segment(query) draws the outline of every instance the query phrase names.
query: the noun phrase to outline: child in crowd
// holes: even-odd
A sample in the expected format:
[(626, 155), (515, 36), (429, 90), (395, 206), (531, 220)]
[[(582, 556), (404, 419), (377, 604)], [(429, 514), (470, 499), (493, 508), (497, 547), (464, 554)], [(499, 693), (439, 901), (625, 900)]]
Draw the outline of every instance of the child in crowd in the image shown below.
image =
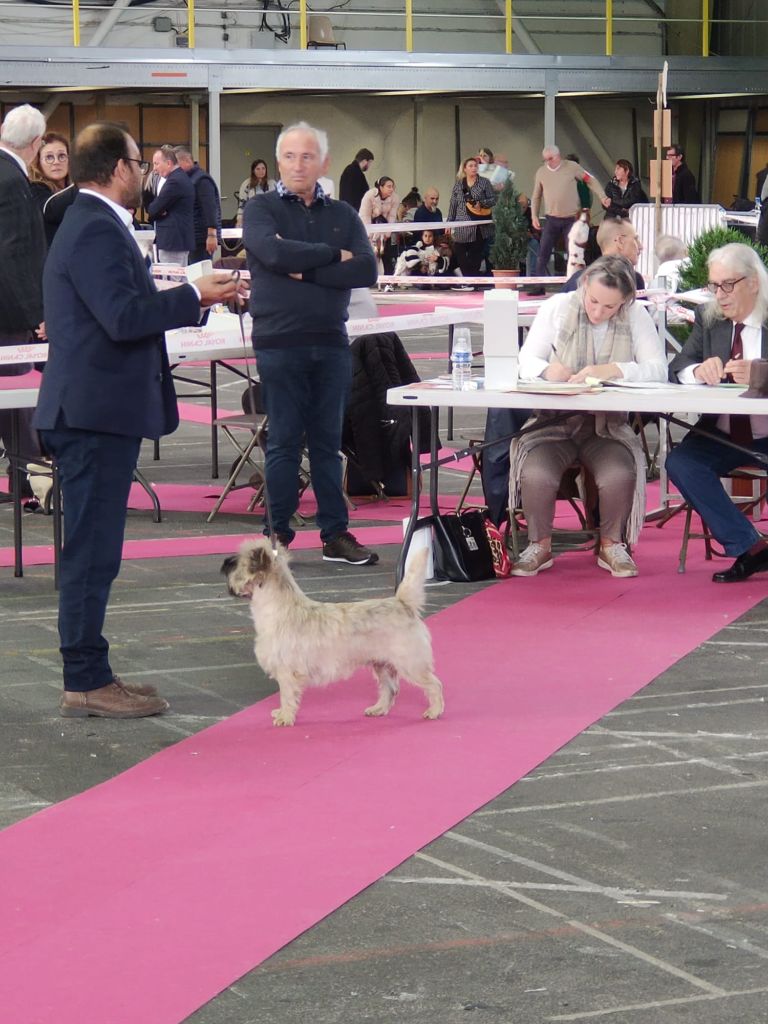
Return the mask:
[(585, 256), (585, 250), (589, 238), (590, 210), (582, 209), (579, 217), (570, 229), (568, 236), (568, 257), (566, 277), (570, 278), (574, 273), (586, 265)]

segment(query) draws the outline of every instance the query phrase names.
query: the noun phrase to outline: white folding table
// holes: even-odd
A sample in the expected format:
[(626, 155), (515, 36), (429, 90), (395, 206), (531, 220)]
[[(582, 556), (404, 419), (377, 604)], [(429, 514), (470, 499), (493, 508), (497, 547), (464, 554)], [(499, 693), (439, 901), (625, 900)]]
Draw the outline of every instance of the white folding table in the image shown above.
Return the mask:
[[(387, 393), (387, 404), (412, 407), (412, 496), (411, 511), (397, 568), (397, 580), (401, 580), (409, 546), (414, 532), (422, 524), (419, 519), (422, 468), (430, 470), (430, 508), (432, 516), (438, 514), (438, 485), (439, 467), (474, 453), (467, 447), (442, 460), (437, 457), (439, 409), (480, 409), (497, 408), (545, 410), (566, 413), (572, 412), (599, 413), (649, 413), (690, 429), (690, 425), (675, 418), (682, 414), (768, 415), (768, 398), (749, 399), (742, 397), (747, 388), (725, 385), (712, 387), (701, 385), (669, 385), (644, 388), (637, 386), (605, 386), (597, 390), (573, 394), (558, 393), (554, 387), (548, 394), (545, 383), (534, 392), (529, 389), (496, 391), (481, 389), (466, 391), (454, 391), (449, 382), (425, 382), (390, 389)], [(430, 463), (422, 467), (419, 456), (419, 431), (417, 409), (425, 406), (430, 409), (431, 436), (430, 441)], [(768, 466), (768, 456), (741, 448), (753, 462)]]

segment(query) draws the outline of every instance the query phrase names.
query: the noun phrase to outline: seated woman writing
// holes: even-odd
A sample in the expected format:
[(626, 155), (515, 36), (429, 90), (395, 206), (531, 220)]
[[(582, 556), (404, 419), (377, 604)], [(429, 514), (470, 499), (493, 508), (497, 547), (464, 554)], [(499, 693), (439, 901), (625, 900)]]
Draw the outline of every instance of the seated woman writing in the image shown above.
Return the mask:
[[(576, 460), (593, 477), (598, 494), (600, 545), (596, 564), (616, 577), (636, 577), (638, 570), (628, 549), (639, 537), (645, 514), (645, 462), (640, 440), (628, 423), (625, 413), (577, 413), (557, 422), (554, 413), (539, 412), (528, 422), (540, 428), (511, 442), (510, 509), (522, 507), (527, 524), (529, 544), (511, 570), (515, 576), (533, 576), (552, 566), (551, 538), (557, 492), (563, 472)], [(635, 303), (634, 268), (620, 256), (601, 257), (584, 271), (576, 292), (556, 295), (541, 306), (520, 353), (520, 378), (582, 384), (588, 378), (666, 382), (667, 360), (655, 327), (647, 311)]]

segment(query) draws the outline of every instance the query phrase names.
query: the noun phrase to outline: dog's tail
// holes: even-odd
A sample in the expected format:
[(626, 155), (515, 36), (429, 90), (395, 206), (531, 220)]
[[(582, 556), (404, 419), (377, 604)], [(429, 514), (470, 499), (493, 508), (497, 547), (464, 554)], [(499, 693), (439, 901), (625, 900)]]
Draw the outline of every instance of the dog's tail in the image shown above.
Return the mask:
[(412, 554), (403, 579), (396, 591), (396, 597), (411, 610), (418, 613), (423, 610), (425, 603), (425, 580), (426, 568), (429, 552), (425, 549), (420, 549)]

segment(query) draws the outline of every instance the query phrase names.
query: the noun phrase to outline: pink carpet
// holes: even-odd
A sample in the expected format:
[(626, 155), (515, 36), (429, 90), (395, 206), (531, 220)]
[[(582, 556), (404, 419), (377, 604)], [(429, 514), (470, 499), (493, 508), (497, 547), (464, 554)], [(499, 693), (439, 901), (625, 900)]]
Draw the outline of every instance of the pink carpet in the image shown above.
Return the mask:
[[(437, 669), (445, 685), (447, 714), (438, 722), (422, 722), (423, 697), (407, 685), (389, 718), (366, 720), (360, 712), (372, 695), (372, 683), (362, 671), (350, 682), (307, 694), (297, 727), (280, 731), (269, 725), (274, 696), (159, 754), (105, 784), (35, 815), (0, 834), (0, 871), (4, 911), (0, 934), (0, 980), (4, 1019), (15, 1024), (177, 1024), (225, 987), (542, 762), (546, 757), (766, 595), (765, 576), (736, 587), (714, 587), (699, 556), (683, 577), (674, 572), (677, 531), (650, 529), (638, 549), (642, 576), (623, 582), (598, 571), (583, 551), (561, 555), (552, 571), (534, 579), (499, 582), (431, 618)], [(127, 970), (142, 983), (125, 984)], [(249, 656), (246, 639), (237, 659)]]

